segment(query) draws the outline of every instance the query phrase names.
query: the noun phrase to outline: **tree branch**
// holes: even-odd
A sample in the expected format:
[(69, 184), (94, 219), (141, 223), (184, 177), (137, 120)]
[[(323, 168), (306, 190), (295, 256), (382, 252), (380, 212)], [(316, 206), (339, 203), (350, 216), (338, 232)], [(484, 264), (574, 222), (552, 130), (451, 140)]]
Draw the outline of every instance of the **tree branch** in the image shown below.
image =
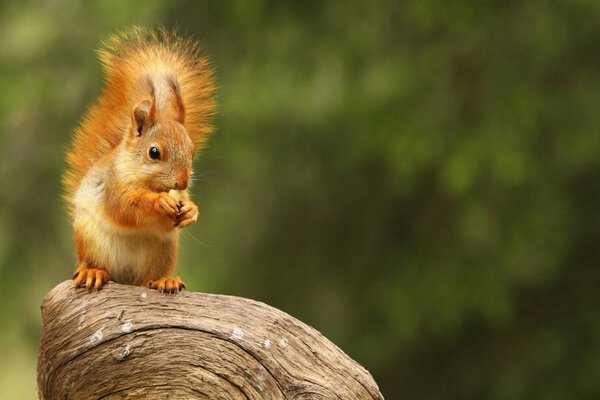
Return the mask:
[(38, 365), (38, 390), (41, 399), (160, 398), (237, 399), (384, 399), (368, 372), (317, 331), (285, 313), (263, 303), (238, 297), (187, 292), (171, 295), (143, 288), (110, 283), (98, 292), (88, 292), (84, 289), (75, 289), (72, 281), (66, 281), (54, 288), (46, 297), (42, 305), (43, 326)]

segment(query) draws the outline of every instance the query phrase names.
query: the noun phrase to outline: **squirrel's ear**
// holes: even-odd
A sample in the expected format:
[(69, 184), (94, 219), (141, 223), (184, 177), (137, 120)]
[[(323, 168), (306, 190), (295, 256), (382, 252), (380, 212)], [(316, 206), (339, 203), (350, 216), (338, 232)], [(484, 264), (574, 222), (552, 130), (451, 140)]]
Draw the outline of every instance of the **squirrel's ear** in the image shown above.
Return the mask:
[(183, 125), (185, 118), (185, 109), (182, 98), (181, 93), (180, 87), (175, 78), (171, 78), (169, 81), (169, 84), (173, 92), (174, 99), (173, 100), (173, 106), (174, 118)]
[(137, 136), (141, 136), (143, 131), (154, 124), (154, 116), (155, 112), (154, 107), (154, 103), (149, 100), (144, 100), (135, 107), (133, 111), (133, 115), (134, 129), (137, 134)]

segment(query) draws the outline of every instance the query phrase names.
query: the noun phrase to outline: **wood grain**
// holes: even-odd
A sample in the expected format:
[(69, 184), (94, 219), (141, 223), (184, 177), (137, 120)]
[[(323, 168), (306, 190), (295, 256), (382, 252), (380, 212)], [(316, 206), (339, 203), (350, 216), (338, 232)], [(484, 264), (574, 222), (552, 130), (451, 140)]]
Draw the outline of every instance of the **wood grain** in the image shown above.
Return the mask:
[(38, 366), (38, 391), (41, 399), (188, 399), (384, 399), (368, 372), (317, 331), (285, 313), (263, 303), (239, 297), (188, 292), (171, 295), (143, 288), (110, 283), (99, 292), (75, 289), (72, 281), (66, 281), (54, 288), (46, 297), (42, 305), (43, 325)]

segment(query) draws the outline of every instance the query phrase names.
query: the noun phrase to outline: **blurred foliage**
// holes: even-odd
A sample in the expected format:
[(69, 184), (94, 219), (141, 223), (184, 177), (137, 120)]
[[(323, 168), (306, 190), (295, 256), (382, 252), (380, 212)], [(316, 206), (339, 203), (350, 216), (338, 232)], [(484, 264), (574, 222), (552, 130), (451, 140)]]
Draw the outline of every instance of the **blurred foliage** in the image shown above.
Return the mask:
[(64, 167), (64, 153), (73, 128), (100, 91), (102, 75), (94, 50), (106, 35), (133, 24), (175, 26), (201, 39), (217, 73), (220, 109), (216, 133), (195, 164), (201, 178), (193, 193), (202, 210), (202, 220), (184, 235), (180, 272), (191, 290), (226, 293), (262, 300), (313, 325), (372, 372), (386, 398), (537, 398), (552, 399), (599, 398), (600, 334), (600, 217), (600, 2), (591, 0), (446, 2), (436, 0), (349, 2), (163, 1), (144, 2), (55, 0), (43, 2), (3, 1), (0, 10), (0, 144), (4, 150), (0, 170), (0, 315), (2, 319), (0, 350), (7, 360), (0, 369), (0, 398), (35, 398), (35, 367), (40, 326), (39, 305), (46, 292), (72, 274), (75, 261), (71, 229), (61, 198), (60, 176)]

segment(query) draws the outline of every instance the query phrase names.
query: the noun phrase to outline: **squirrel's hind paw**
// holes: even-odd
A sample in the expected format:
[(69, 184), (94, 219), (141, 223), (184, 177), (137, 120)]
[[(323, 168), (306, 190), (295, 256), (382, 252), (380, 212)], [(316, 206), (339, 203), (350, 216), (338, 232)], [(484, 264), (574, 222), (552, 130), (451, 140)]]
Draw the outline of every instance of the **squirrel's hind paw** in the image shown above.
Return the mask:
[(157, 280), (151, 281), (147, 284), (150, 289), (155, 289), (161, 292), (172, 293), (176, 293), (184, 289), (185, 289), (185, 284), (178, 278), (161, 278)]
[(82, 287), (89, 289), (95, 288), (97, 290), (101, 289), (103, 285), (109, 281), (110, 279), (108, 272), (102, 269), (88, 267), (86, 266), (82, 266), (77, 269), (73, 277), (73, 279), (77, 288)]

